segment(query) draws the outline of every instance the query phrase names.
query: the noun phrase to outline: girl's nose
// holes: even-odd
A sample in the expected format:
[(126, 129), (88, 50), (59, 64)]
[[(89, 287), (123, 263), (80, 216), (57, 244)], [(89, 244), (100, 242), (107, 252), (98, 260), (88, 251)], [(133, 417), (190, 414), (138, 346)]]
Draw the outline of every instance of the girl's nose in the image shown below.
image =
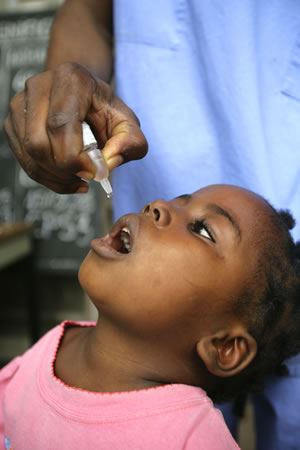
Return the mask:
[(160, 200), (158, 200), (153, 202), (149, 203), (143, 208), (142, 213), (148, 215), (152, 217), (156, 225), (160, 227), (163, 227), (167, 225), (171, 222), (171, 212), (169, 204), (167, 202)]

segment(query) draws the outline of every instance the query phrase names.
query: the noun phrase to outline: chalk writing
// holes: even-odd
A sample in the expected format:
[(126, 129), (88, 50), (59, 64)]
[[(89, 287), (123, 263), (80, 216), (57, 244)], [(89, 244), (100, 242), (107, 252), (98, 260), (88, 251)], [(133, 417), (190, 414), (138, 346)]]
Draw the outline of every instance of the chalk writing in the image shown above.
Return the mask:
[[(84, 195), (59, 195), (43, 187), (30, 178), (18, 165), (3, 133), (0, 130), (0, 168), (1, 172), (0, 183), (0, 220), (5, 222), (18, 221), (32, 222), (35, 226), (36, 250), (38, 267), (47, 271), (62, 270), (76, 272), (80, 263), (87, 252), (91, 240), (99, 234), (101, 215), (99, 186), (91, 184), (89, 192)], [(55, 10), (31, 14), (9, 14), (1, 16), (0, 25), (0, 120), (3, 121), (9, 110), (9, 99), (24, 88), (25, 81), (34, 74), (42, 71), (45, 59), (49, 32)]]

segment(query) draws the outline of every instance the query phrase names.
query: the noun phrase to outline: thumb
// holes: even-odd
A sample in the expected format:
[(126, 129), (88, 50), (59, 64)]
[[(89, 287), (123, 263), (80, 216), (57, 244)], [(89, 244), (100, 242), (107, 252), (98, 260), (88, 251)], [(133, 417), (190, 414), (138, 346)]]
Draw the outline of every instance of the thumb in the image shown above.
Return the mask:
[(148, 143), (138, 124), (130, 120), (124, 120), (115, 126), (112, 131), (112, 135), (106, 142), (102, 150), (102, 153), (109, 169), (111, 171), (118, 166), (131, 160), (135, 160), (143, 158), (147, 154), (148, 148)]

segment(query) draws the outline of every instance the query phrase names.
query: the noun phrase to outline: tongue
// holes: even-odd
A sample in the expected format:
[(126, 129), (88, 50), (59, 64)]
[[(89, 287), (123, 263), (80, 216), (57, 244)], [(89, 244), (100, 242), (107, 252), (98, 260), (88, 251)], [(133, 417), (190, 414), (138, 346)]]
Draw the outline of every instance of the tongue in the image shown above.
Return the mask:
[(112, 240), (111, 245), (116, 251), (124, 253), (123, 252), (124, 246), (122, 240), (118, 237), (120, 236), (118, 236), (113, 239)]

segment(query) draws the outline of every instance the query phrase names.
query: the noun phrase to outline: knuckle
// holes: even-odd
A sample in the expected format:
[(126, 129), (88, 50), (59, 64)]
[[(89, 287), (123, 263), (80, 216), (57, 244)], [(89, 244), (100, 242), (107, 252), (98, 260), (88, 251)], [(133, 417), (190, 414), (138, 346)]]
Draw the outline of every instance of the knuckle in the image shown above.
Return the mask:
[(10, 101), (9, 109), (12, 114), (17, 110), (19, 109), (20, 105), (23, 100), (23, 94), (24, 93), (20, 92), (13, 97), (12, 98)]
[(33, 96), (39, 95), (40, 92), (45, 90), (45, 87), (47, 90), (47, 82), (49, 82), (52, 76), (49, 70), (48, 72), (43, 72), (35, 74), (26, 79), (25, 83), (24, 84), (24, 89), (25, 95)]
[(83, 67), (78, 63), (70, 61), (68, 61), (63, 63), (56, 67), (58, 71), (67, 72), (72, 72), (79, 68)]
[(27, 154), (33, 159), (35, 160), (39, 160), (40, 158), (40, 152), (35, 148), (31, 145), (31, 143), (24, 140), (23, 145), (23, 151)]
[(145, 157), (148, 152), (148, 145), (147, 143), (143, 145), (140, 150), (139, 159), (141, 159)]
[(34, 75), (30, 76), (27, 80), (26, 78), (25, 85), (25, 89), (26, 91), (30, 89), (31, 89), (32, 85), (36, 83), (35, 82), (37, 77), (37, 75)]
[(131, 150), (127, 149), (122, 154), (126, 160), (132, 159), (136, 160), (144, 158), (148, 151), (148, 144), (144, 136), (141, 131), (139, 133), (132, 136), (131, 137), (130, 145), (130, 149)]
[(90, 77), (91, 76), (87, 70), (82, 66), (78, 63), (74, 62), (65, 62), (61, 64), (60, 64), (55, 70), (59, 76), (63, 77), (63, 78), (75, 75), (75, 76), (79, 76), (80, 78), (84, 76), (86, 79), (87, 73)]
[(10, 133), (10, 128), (9, 117), (6, 117), (6, 118), (3, 123), (3, 129), (6, 135), (8, 136)]
[(120, 111), (120, 108), (116, 107), (113, 100), (114, 99), (113, 92), (111, 88), (107, 83), (102, 80), (97, 80), (94, 84), (93, 102), (96, 107), (95, 109), (102, 109), (104, 105), (107, 105), (108, 109), (114, 111), (119, 109)]
[(35, 156), (36, 147), (34, 145), (32, 138), (28, 136), (25, 136), (23, 140), (22, 147), (23, 145), (23, 150), (32, 157), (36, 157)]
[(47, 130), (51, 132), (54, 132), (65, 126), (70, 122), (70, 118), (68, 114), (64, 112), (55, 112), (48, 116), (46, 124)]
[(45, 149), (45, 144), (40, 140), (38, 135), (32, 134), (33, 135), (28, 136), (30, 135), (25, 136), (22, 143), (23, 151), (27, 153), (32, 159), (37, 160), (42, 160), (43, 158), (44, 153)]

